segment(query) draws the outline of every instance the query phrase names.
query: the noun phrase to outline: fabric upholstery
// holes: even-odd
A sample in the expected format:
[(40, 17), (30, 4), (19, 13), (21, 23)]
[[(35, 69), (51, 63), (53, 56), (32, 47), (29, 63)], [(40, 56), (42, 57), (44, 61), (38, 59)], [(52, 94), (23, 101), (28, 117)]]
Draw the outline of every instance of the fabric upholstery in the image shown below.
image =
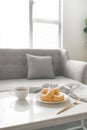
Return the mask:
[(63, 76), (56, 76), (55, 79), (35, 79), (31, 80), (23, 79), (14, 79), (4, 80), (0, 80), (0, 91), (7, 91), (11, 89), (13, 89), (20, 86), (33, 87), (33, 86), (36, 87), (34, 86), (38, 87), (43, 85), (44, 84), (48, 84), (46, 83), (51, 84), (64, 84), (71, 83), (69, 84), (74, 83), (80, 83), (78, 81), (70, 79), (71, 78), (67, 78)]
[(49, 78), (54, 78), (54, 73), (52, 65), (52, 60), (51, 56), (38, 56), (27, 54), (26, 53), (27, 58), (28, 68), (27, 79), (32, 79), (45, 78), (45, 79), (47, 78), (51, 79)]
[(41, 56), (52, 56), (52, 62), (54, 73), (56, 76), (61, 74), (62, 69), (61, 60), (61, 55), (62, 51), (65, 51), (60, 49), (55, 50), (51, 50), (39, 49), (0, 49), (0, 79), (12, 79), (23, 78), (27, 78), (27, 63), (26, 54), (36, 55)]
[(41, 56), (51, 56), (52, 58), (52, 62), (54, 74), (56, 76), (62, 75), (69, 78), (77, 80), (85, 84), (87, 84), (87, 62), (78, 61), (70, 60), (69, 56), (66, 50), (62, 49), (54, 49), (50, 50), (42, 49), (0, 49), (0, 80), (11, 79), (16, 79), (27, 78), (27, 72), (28, 70), (26, 54), (36, 55)]
[(87, 79), (87, 63), (85, 62), (73, 60), (67, 60), (67, 62), (65, 62), (64, 71), (64, 75), (69, 78), (74, 79), (81, 82), (86, 84), (87, 82), (86, 83)]

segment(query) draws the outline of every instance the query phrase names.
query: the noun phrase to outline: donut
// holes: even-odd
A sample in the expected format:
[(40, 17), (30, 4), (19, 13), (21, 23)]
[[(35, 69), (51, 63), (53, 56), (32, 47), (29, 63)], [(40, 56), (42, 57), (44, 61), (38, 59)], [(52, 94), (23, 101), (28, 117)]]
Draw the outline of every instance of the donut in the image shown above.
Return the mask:
[(53, 96), (47, 100), (45, 101), (50, 102), (54, 101), (53, 100), (52, 98), (53, 98)]
[(53, 100), (55, 102), (61, 101), (64, 100), (64, 94), (60, 93), (57, 95), (53, 95), (52, 101)]
[(52, 98), (54, 93), (53, 92), (51, 88), (45, 88), (41, 91), (40, 95), (40, 99), (43, 101), (51, 101), (51, 97)]
[(48, 88), (44, 88), (41, 92), (42, 94), (46, 94), (48, 92)]
[(58, 87), (54, 88), (53, 89), (54, 95), (58, 95), (60, 91)]

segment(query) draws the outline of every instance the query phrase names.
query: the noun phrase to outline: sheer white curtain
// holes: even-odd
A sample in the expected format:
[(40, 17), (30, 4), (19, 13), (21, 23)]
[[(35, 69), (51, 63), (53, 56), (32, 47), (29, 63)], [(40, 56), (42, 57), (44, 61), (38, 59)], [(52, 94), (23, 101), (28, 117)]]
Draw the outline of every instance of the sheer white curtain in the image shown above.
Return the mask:
[(29, 0), (0, 0), (0, 48), (28, 48), (29, 46)]

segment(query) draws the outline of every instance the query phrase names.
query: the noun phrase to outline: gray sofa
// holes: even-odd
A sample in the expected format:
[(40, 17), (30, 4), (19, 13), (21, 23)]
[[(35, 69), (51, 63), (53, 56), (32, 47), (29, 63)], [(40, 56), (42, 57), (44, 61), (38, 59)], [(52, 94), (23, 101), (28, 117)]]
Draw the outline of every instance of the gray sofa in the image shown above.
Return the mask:
[[(48, 50), (30, 49), (0, 49), (0, 91), (6, 91), (10, 89), (12, 89), (19, 86), (28, 86), (26, 87), (40, 86), (45, 83), (54, 83), (58, 84), (63, 83), (61, 84), (67, 83), (71, 83), (82, 82), (83, 84), (87, 84), (87, 63), (85, 62), (72, 60), (70, 59), (68, 54), (66, 50), (61, 49), (53, 50)], [(39, 79), (27, 80), (27, 70), (28, 72), (27, 61), (26, 54), (28, 54), (40, 56), (52, 56), (52, 63), (55, 76), (55, 78), (53, 79)]]

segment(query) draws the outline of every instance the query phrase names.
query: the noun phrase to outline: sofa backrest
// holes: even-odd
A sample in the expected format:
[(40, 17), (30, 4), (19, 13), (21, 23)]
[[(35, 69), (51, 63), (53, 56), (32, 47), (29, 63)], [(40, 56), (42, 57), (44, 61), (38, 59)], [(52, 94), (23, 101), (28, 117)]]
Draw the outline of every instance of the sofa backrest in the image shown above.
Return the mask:
[(10, 79), (25, 78), (27, 77), (27, 63), (26, 54), (29, 54), (41, 56), (52, 56), (52, 61), (54, 73), (56, 76), (61, 74), (62, 72), (62, 65), (61, 58), (63, 62), (64, 59), (66, 58), (64, 57), (66, 52), (65, 50), (57, 49), (58, 50), (51, 49), (53, 50), (37, 49), (0, 49), (0, 79)]

